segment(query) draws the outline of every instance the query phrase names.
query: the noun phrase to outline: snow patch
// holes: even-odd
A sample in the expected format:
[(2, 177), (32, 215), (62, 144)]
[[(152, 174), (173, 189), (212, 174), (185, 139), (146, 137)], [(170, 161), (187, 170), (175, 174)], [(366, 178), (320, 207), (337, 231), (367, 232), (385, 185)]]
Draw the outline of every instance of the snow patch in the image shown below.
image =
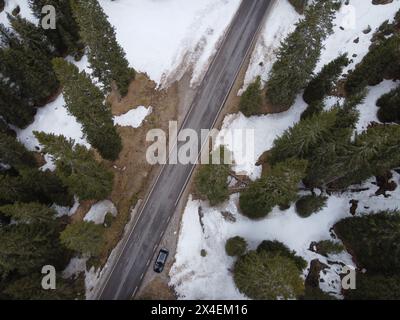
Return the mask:
[(117, 215), (117, 210), (114, 204), (109, 200), (106, 200), (98, 202), (96, 204), (92, 205), (90, 209), (84, 218), (84, 221), (91, 221), (95, 223), (96, 224), (103, 224), (107, 213), (111, 213), (114, 217)]
[(148, 115), (152, 113), (152, 108), (151, 106), (147, 108), (143, 106), (140, 106), (136, 108), (131, 110), (124, 114), (117, 116), (114, 117), (114, 123), (115, 125), (124, 126), (122, 127), (130, 126), (134, 128), (139, 128), (142, 124), (144, 120)]

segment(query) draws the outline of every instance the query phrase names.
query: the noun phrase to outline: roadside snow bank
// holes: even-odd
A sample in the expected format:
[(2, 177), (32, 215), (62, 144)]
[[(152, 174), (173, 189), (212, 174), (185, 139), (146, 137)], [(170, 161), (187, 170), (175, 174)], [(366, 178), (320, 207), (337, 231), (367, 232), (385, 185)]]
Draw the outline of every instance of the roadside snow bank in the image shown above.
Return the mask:
[[(120, 0), (112, 2), (108, 0), (99, 0), (111, 23), (115, 26), (118, 41), (125, 50), (128, 59), (132, 67), (141, 72), (147, 73), (151, 79), (161, 86), (165, 86), (171, 81), (175, 80), (193, 65), (194, 69), (194, 76), (192, 80), (196, 81), (201, 76), (225, 31), (239, 6), (241, 0), (198, 0), (194, 1), (176, 0), (151, 1), (147, 0)], [(179, 67), (183, 68), (177, 73)]]

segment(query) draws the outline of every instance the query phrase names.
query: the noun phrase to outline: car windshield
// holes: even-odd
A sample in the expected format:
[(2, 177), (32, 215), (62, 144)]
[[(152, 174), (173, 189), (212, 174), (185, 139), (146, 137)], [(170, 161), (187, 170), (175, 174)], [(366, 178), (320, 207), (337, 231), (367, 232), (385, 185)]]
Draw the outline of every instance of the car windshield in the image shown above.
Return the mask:
[(158, 259), (160, 261), (164, 261), (166, 258), (166, 254), (163, 252), (161, 252)]

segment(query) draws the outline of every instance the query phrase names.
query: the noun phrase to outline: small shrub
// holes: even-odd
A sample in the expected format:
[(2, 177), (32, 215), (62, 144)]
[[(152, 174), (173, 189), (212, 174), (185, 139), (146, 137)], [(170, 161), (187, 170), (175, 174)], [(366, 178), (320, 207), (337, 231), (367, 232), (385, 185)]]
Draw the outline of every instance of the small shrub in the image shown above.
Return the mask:
[(264, 251), (259, 252), (251, 251), (245, 255), (241, 256), (236, 263), (234, 269), (234, 281), (240, 292), (252, 299), (263, 300), (274, 300), (279, 298), (288, 299), (296, 299), (304, 294), (304, 282), (300, 275), (300, 272), (294, 262), (289, 258), (274, 254), (268, 253)]
[(200, 253), (201, 254), (201, 258), (202, 256), (203, 258), (207, 256), (207, 251), (204, 249), (202, 249)]
[(228, 256), (232, 256), (232, 257), (236, 256), (240, 256), (244, 254), (247, 248), (247, 244), (246, 240), (241, 237), (237, 236), (238, 237), (234, 237), (227, 240), (225, 247), (226, 252)]
[(330, 254), (337, 254), (341, 253), (344, 249), (344, 247), (342, 244), (333, 242), (334, 241), (327, 240), (323, 240), (325, 241), (320, 241), (317, 245), (317, 252), (322, 255), (327, 256)]
[(316, 213), (322, 210), (326, 205), (327, 198), (325, 197), (312, 195), (308, 195), (303, 197), (296, 202), (296, 211), (299, 216), (303, 218), (306, 218), (310, 216), (314, 213)]
[(240, 111), (246, 116), (249, 117), (258, 114), (260, 110), (262, 103), (261, 79), (259, 75), (258, 76), (255, 82), (249, 85), (245, 92), (241, 96), (239, 107)]
[(112, 223), (114, 219), (114, 217), (112, 213), (108, 212), (105, 217), (104, 220), (104, 224), (103, 222), (104, 227), (108, 228), (111, 227)]
[(296, 265), (300, 271), (304, 270), (307, 266), (307, 262), (301, 257), (296, 255), (296, 252), (291, 250), (282, 243), (278, 241), (266, 241), (268, 240), (264, 241), (258, 246), (257, 251), (258, 252), (264, 251), (273, 254), (278, 254), (285, 257), (290, 258)]
[(386, 123), (395, 122), (400, 123), (400, 87), (399, 87), (380, 97), (376, 104), (380, 108), (378, 112), (378, 117), (381, 122)]

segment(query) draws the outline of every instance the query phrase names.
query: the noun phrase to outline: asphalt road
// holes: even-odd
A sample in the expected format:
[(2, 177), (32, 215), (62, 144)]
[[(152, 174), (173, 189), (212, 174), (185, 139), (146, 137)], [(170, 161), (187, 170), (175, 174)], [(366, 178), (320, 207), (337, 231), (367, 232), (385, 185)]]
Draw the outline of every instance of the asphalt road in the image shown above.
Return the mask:
[[(163, 166), (162, 170), (143, 206), (140, 215), (132, 229), (122, 251), (112, 268), (99, 295), (99, 299), (107, 300), (130, 299), (136, 292), (147, 269), (153, 267), (153, 257), (160, 241), (176, 208), (177, 204), (194, 168), (194, 164), (184, 165), (180, 164), (174, 165), (169, 164)], [(199, 88), (194, 100), (182, 125), (181, 129), (190, 128), (198, 132), (202, 129), (209, 129), (213, 127), (223, 105), (233, 85), (241, 66), (247, 55), (272, 0), (243, 0), (222, 45)]]

